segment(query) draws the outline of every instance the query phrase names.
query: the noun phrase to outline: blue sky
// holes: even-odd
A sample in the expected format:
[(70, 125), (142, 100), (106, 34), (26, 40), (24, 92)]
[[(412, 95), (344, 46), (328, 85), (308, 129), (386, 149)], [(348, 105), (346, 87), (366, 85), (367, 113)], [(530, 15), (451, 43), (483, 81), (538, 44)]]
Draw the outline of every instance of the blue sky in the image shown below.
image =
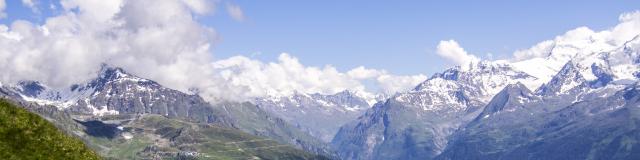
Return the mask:
[(243, 23), (238, 23), (226, 18), (212, 18), (204, 21), (215, 27), (223, 39), (215, 50), (217, 55), (223, 57), (240, 53), (247, 55), (258, 52), (263, 53), (255, 58), (273, 61), (279, 52), (287, 52), (299, 58), (303, 64), (319, 66), (330, 64), (345, 70), (361, 65), (373, 68), (388, 70), (396, 74), (414, 74), (421, 73), (429, 75), (451, 65), (445, 63), (435, 53), (435, 48), (440, 40), (456, 39), (468, 52), (486, 58), (486, 53), (492, 53), (496, 57), (509, 57), (514, 50), (527, 48), (541, 41), (550, 39), (571, 29), (581, 26), (587, 26), (595, 30), (601, 30), (616, 25), (621, 13), (640, 9), (640, 1), (635, 0), (609, 1), (520, 1), (393, 1), (330, 1), (235, 1), (242, 8), (248, 20)]
[[(494, 58), (509, 57), (513, 51), (530, 47), (536, 43), (553, 37), (580, 26), (586, 26), (595, 30), (601, 30), (615, 25), (621, 13), (637, 10), (640, 6), (640, 1), (635, 0), (605, 1), (444, 1), (405, 1), (401, 2), (377, 1), (344, 1), (331, 0), (327, 1), (223, 1), (212, 15), (197, 18), (200, 22), (215, 28), (221, 39), (212, 51), (217, 58), (225, 58), (240, 54), (265, 61), (274, 61), (282, 51), (300, 59), (304, 65), (315, 66), (333, 65), (343, 72), (361, 65), (369, 68), (384, 69), (396, 74), (431, 74), (452, 65), (435, 55), (435, 48), (440, 40), (454, 39), (470, 53), (486, 59), (489, 52)], [(37, 23), (55, 12), (48, 9), (52, 1), (46, 0), (39, 1), (40, 13), (36, 15), (17, 1), (7, 1), (7, 18), (0, 21), (6, 24), (17, 19), (25, 19)], [(229, 18), (223, 7), (227, 2), (240, 6), (246, 18), (242, 23)]]

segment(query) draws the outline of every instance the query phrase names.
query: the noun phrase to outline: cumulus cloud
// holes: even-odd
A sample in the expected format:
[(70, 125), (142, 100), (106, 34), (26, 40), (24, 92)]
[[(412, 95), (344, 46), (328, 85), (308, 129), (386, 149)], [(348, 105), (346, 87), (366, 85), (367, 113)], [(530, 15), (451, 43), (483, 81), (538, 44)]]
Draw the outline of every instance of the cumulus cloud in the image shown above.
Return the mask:
[(193, 11), (198, 14), (204, 15), (205, 14), (211, 13), (215, 7), (213, 7), (215, 2), (217, 1), (213, 0), (183, 0), (184, 3)]
[(363, 66), (359, 66), (347, 72), (348, 75), (353, 78), (358, 79), (368, 79), (380, 76), (386, 74), (386, 71), (382, 71), (374, 69), (368, 69)]
[(215, 68), (220, 70), (223, 77), (233, 85), (238, 86), (243, 86), (247, 88), (244, 94), (250, 97), (266, 95), (289, 95), (296, 91), (315, 93), (332, 94), (346, 89), (359, 90), (365, 89), (358, 81), (349, 77), (345, 74), (340, 72), (335, 68), (331, 66), (320, 67), (307, 67), (301, 64), (298, 59), (283, 52), (278, 58), (278, 62), (264, 63), (256, 60), (252, 60), (242, 56), (238, 56), (223, 60), (218, 61), (214, 64)]
[(614, 43), (618, 44), (623, 43), (635, 37), (636, 36), (640, 35), (640, 11), (635, 11), (633, 12), (625, 13), (620, 15), (619, 19), (620, 23), (614, 27), (610, 29), (609, 29), (611, 33), (610, 36)]
[(5, 12), (6, 7), (6, 3), (5, 0), (0, 0), (0, 19), (6, 18), (7, 16), (7, 14)]
[(538, 57), (542, 57), (546, 56), (550, 53), (553, 48), (554, 44), (554, 41), (550, 40), (546, 40), (535, 45), (528, 49), (524, 50), (519, 50), (515, 52), (514, 53), (514, 57), (516, 61), (524, 60)]
[(245, 20), (245, 17), (243, 12), (240, 6), (229, 3), (228, 2), (226, 6), (227, 12), (231, 18), (237, 21), (242, 22)]
[(244, 88), (244, 90), (239, 90), (244, 97), (275, 96), (283, 96), (290, 95), (296, 92), (332, 94), (345, 90), (349, 90), (364, 93), (371, 93), (362, 82), (362, 80), (374, 80), (383, 92), (390, 94), (397, 92), (408, 90), (426, 79), (425, 75), (407, 76), (398, 76), (389, 74), (383, 70), (368, 69), (363, 67), (357, 67), (345, 73), (339, 72), (336, 68), (329, 65), (322, 67), (305, 66), (299, 62), (298, 58), (293, 57), (286, 53), (281, 53), (276, 62), (265, 63), (242, 56), (237, 56), (222, 60), (219, 60), (214, 63), (216, 70), (219, 70), (224, 79), (236, 88)]
[(101, 63), (107, 63), (122, 67), (132, 72), (158, 81), (172, 88), (185, 91), (191, 88), (204, 88), (212, 83), (209, 79), (215, 76), (209, 64), (213, 61), (209, 48), (216, 38), (215, 31), (211, 28), (202, 25), (192, 19), (193, 15), (199, 13), (190, 8), (185, 1), (174, 0), (138, 1), (65, 0), (61, 2), (63, 9), (63, 13), (46, 19), (45, 23), (40, 25), (20, 20), (13, 22), (10, 26), (0, 25), (0, 61), (0, 69), (4, 74), (0, 77), (0, 81), (7, 82), (14, 82), (25, 79), (42, 81), (53, 87), (64, 87), (71, 84), (80, 83), (94, 77)]
[(263, 62), (240, 56), (215, 61), (211, 50), (219, 38), (214, 29), (199, 23), (194, 17), (211, 12), (215, 4), (206, 0), (158, 0), (154, 1), (122, 0), (62, 0), (60, 13), (46, 19), (42, 25), (18, 19), (9, 25), (0, 25), (0, 73), (0, 82), (14, 83), (23, 80), (36, 80), (55, 88), (64, 88), (74, 84), (83, 83), (95, 77), (102, 63), (120, 67), (134, 74), (154, 80), (170, 88), (186, 92), (195, 92), (210, 101), (227, 100), (243, 101), (249, 98), (270, 95), (287, 95), (297, 91), (311, 93), (332, 94), (346, 89), (355, 91), (368, 92), (362, 80), (375, 80), (384, 91), (395, 92), (409, 89), (427, 77), (421, 76), (397, 76), (389, 74), (385, 71), (359, 67), (347, 72), (341, 72), (329, 65), (322, 67), (305, 66), (294, 57), (288, 54), (281, 54), (276, 62)]
[(554, 39), (541, 42), (527, 49), (519, 50), (514, 53), (513, 61), (519, 61), (542, 57), (553, 56), (552, 58), (558, 58), (567, 59), (576, 54), (581, 53), (589, 53), (606, 51), (602, 48), (609, 49), (614, 49), (614, 47), (619, 46), (635, 37), (640, 35), (640, 11), (633, 11), (635, 12), (624, 13), (619, 16), (619, 22), (615, 27), (600, 31), (594, 31), (586, 27), (578, 27), (554, 38)]
[(437, 47), (436, 53), (443, 58), (455, 64), (456, 65), (465, 66), (473, 62), (480, 61), (478, 60), (480, 59), (473, 55), (468, 53), (454, 40), (449, 40), (445, 41), (440, 41)]

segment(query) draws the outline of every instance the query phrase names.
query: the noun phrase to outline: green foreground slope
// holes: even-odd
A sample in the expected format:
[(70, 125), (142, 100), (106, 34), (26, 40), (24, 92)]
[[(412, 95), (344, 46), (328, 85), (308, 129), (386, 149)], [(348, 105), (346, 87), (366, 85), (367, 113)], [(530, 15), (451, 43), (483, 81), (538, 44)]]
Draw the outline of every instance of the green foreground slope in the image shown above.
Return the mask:
[(66, 135), (60, 131), (51, 123), (37, 115), (19, 107), (5, 100), (0, 99), (0, 159), (100, 159), (98, 155), (88, 148), (78, 139)]

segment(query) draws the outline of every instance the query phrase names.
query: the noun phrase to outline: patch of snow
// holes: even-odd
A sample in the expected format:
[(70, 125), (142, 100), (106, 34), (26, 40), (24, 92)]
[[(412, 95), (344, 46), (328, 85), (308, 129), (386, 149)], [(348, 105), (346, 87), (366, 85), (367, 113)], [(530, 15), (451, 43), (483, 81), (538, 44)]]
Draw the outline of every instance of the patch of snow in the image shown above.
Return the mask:
[(108, 108), (107, 106), (103, 106), (99, 109), (91, 104), (89, 99), (88, 98), (83, 101), (86, 103), (87, 107), (91, 109), (92, 110), (92, 114), (97, 116), (110, 115), (115, 115), (119, 114), (119, 112), (115, 110), (108, 110)]
[(521, 71), (533, 77), (537, 78), (537, 80), (531, 81), (521, 81), (526, 87), (530, 89), (534, 89), (540, 87), (544, 83), (550, 81), (553, 76), (561, 69), (564, 63), (554, 62), (549, 61), (543, 58), (534, 58), (528, 60), (512, 63), (511, 62), (511, 66), (516, 70)]
[(132, 139), (133, 137), (133, 135), (131, 133), (127, 132), (126, 132), (122, 134), (123, 138), (126, 140)]
[(516, 97), (518, 98), (518, 102), (521, 104), (525, 104), (529, 102), (529, 99), (525, 97), (520, 96)]
[(325, 101), (320, 99), (316, 99), (316, 102), (320, 104), (322, 106), (334, 106), (336, 105), (330, 102)]
[(568, 84), (566, 83), (560, 86), (560, 88), (559, 92), (561, 93), (565, 93), (570, 90), (582, 84), (583, 83), (578, 81), (572, 80), (570, 80)]
[(359, 111), (361, 108), (359, 105), (353, 106), (344, 105), (343, 107), (348, 111), (352, 111), (351, 112), (355, 111)]
[(137, 85), (136, 87), (137, 91), (149, 92), (153, 90), (152, 89), (147, 87), (144, 87), (140, 85)]

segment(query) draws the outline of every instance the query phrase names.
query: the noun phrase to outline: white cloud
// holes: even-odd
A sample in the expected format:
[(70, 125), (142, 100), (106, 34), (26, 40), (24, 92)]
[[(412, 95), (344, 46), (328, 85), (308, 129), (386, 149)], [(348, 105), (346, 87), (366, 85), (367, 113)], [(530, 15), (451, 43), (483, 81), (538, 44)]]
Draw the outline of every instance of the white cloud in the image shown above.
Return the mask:
[(415, 87), (420, 83), (426, 80), (427, 78), (426, 76), (421, 74), (417, 75), (403, 76), (397, 76), (385, 74), (377, 77), (376, 80), (379, 85), (380, 89), (382, 89), (382, 92), (388, 94), (392, 94), (409, 90)]
[(204, 1), (170, 0), (142, 1), (114, 0), (110, 1), (94, 0), (62, 0), (62, 13), (46, 19), (44, 24), (36, 24), (26, 21), (15, 21), (10, 25), (0, 25), (0, 73), (0, 82), (14, 83), (21, 80), (36, 80), (57, 88), (67, 87), (72, 84), (83, 83), (95, 77), (102, 62), (123, 68), (131, 73), (154, 80), (168, 87), (182, 91), (196, 91), (208, 100), (245, 100), (249, 98), (268, 95), (284, 95), (291, 94), (295, 91), (331, 94), (347, 89), (355, 91), (368, 92), (362, 80), (374, 80), (383, 91), (396, 92), (411, 88), (427, 77), (421, 76), (400, 76), (390, 75), (386, 71), (369, 69), (359, 67), (347, 72), (341, 72), (331, 66), (317, 67), (303, 66), (298, 59), (287, 54), (281, 54), (276, 62), (263, 62), (240, 56), (216, 61), (213, 57), (211, 50), (218, 38), (214, 29), (201, 24), (193, 19), (198, 15), (209, 13), (214, 6), (203, 7), (202, 4), (215, 5)]
[(436, 53), (440, 56), (451, 62), (452, 62), (456, 65), (459, 65), (464, 67), (473, 62), (479, 61), (480, 59), (473, 55), (468, 53), (454, 40), (449, 40), (445, 41), (440, 41), (437, 47)]
[(245, 97), (252, 97), (268, 95), (272, 95), (279, 96), (292, 94), (296, 91), (315, 93), (332, 94), (346, 89), (357, 90), (365, 90), (358, 80), (352, 79), (347, 75), (339, 72), (333, 66), (317, 67), (307, 67), (299, 63), (298, 59), (283, 52), (278, 58), (278, 62), (265, 63), (247, 58), (242, 56), (236, 56), (228, 59), (217, 61), (214, 65), (221, 73), (225, 80), (236, 86), (243, 87), (248, 89), (237, 94), (246, 94)]
[(617, 44), (624, 43), (627, 41), (640, 34), (640, 11), (632, 11), (634, 12), (625, 13), (620, 15), (619, 19), (620, 23), (614, 27), (610, 29), (611, 35), (610, 35), (615, 43)]
[(624, 13), (619, 16), (619, 23), (615, 26), (611, 28), (597, 32), (592, 30), (587, 27), (578, 27), (554, 38), (554, 39), (541, 42), (527, 49), (519, 50), (514, 53), (513, 61), (520, 61), (535, 58), (551, 56), (550, 58), (561, 59), (567, 59), (577, 54), (600, 52), (614, 49), (615, 46), (619, 46), (639, 35), (640, 35), (640, 11), (633, 11), (635, 12)]
[(3, 19), (7, 17), (7, 14), (5, 12), (6, 7), (6, 3), (5, 0), (0, 0), (0, 19)]
[(278, 58), (278, 62), (265, 63), (257, 60), (253, 60), (243, 56), (237, 56), (215, 62), (214, 66), (221, 74), (224, 79), (236, 88), (244, 88), (244, 90), (233, 90), (239, 92), (237, 94), (245, 94), (241, 97), (280, 96), (292, 95), (295, 91), (310, 93), (333, 94), (345, 90), (349, 90), (364, 93), (371, 93), (362, 82), (362, 80), (375, 80), (378, 86), (384, 92), (389, 94), (408, 90), (426, 79), (425, 75), (409, 76), (397, 76), (388, 74), (384, 70), (367, 69), (363, 67), (357, 67), (345, 73), (340, 72), (335, 68), (331, 66), (317, 67), (305, 66), (300, 63), (297, 58), (293, 57), (283, 52)]
[[(72, 18), (76, 18), (82, 21), (78, 23), (91, 23), (89, 22), (107, 23), (115, 20), (111, 19), (118, 13), (119, 13), (124, 2), (123, 0), (110, 0), (106, 1), (102, 0), (62, 0), (60, 3), (62, 7), (67, 13), (57, 17), (59, 18), (67, 17)], [(72, 10), (74, 9), (78, 9), (80, 13), (73, 13)], [(81, 16), (79, 17), (69, 17), (71, 16)], [(53, 17), (49, 19), (56, 18), (56, 17)]]
[(237, 21), (242, 22), (245, 20), (245, 17), (243, 12), (240, 6), (229, 3), (227, 3), (226, 8), (228, 13), (230, 17)]
[(514, 57), (516, 61), (524, 60), (537, 57), (543, 57), (548, 55), (553, 47), (554, 43), (554, 41), (548, 40), (541, 42), (528, 49), (524, 50), (519, 50), (515, 52), (514, 53)]
[(215, 7), (214, 8), (214, 3), (217, 3), (217, 0), (182, 0), (191, 10), (198, 14), (204, 15), (205, 14), (211, 13)]
[(0, 25), (0, 69), (4, 74), (0, 76), (0, 81), (7, 82), (14, 82), (27, 79), (42, 81), (54, 87), (63, 87), (76, 83), (81, 83), (95, 76), (100, 64), (104, 62), (119, 66), (138, 75), (156, 80), (165, 85), (182, 91), (186, 91), (191, 88), (203, 88), (204, 92), (213, 95), (215, 90), (207, 90), (215, 80), (215, 75), (210, 65), (213, 60), (210, 49), (216, 39), (216, 35), (214, 30), (193, 20), (192, 15), (198, 13), (181, 1), (173, 0), (143, 1), (108, 1), (66, 0), (61, 2), (64, 12), (59, 15), (47, 18), (44, 24), (40, 25), (24, 21), (15, 21), (10, 26)]
[(377, 85), (378, 92), (388, 94), (392, 94), (409, 90), (428, 78), (424, 75), (420, 74), (416, 75), (402, 76), (394, 75), (390, 74), (385, 70), (368, 69), (362, 66), (350, 70), (346, 73), (352, 78), (358, 80), (374, 80)]
[(358, 79), (367, 79), (376, 77), (386, 74), (386, 71), (382, 71), (373, 69), (368, 69), (363, 66), (359, 66), (347, 72), (348, 75), (353, 78)]

